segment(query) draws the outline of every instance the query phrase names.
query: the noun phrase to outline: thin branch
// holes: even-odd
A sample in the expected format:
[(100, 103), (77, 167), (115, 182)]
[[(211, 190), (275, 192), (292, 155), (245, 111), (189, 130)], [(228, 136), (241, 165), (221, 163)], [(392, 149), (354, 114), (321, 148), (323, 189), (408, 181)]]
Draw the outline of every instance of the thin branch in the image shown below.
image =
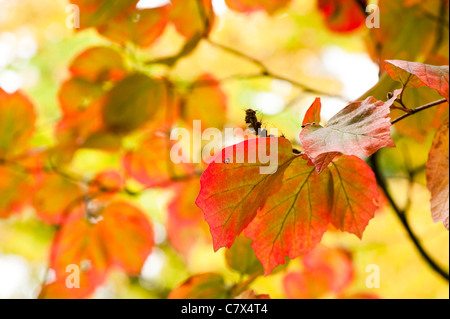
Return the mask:
[(378, 184), (383, 191), (385, 195), (392, 207), (396, 215), (399, 219), (416, 249), (421, 256), (428, 265), (445, 280), (449, 281), (449, 276), (448, 271), (446, 271), (435, 261), (431, 257), (425, 250), (420, 241), (416, 235), (411, 228), (405, 210), (401, 209), (394, 200), (388, 189), (385, 179), (381, 172), (379, 168), (377, 158), (379, 153), (376, 153), (370, 157), (370, 162)]
[(435, 101), (430, 103), (414, 109), (410, 109), (410, 111), (406, 114), (390, 122), (393, 125), (406, 118), (412, 115), (420, 112), (430, 108), (447, 102), (447, 99), (443, 99), (441, 100)]
[(275, 73), (270, 71), (263, 62), (240, 51), (222, 44), (216, 42), (206, 37), (206, 41), (213, 46), (236, 56), (244, 59), (256, 65), (261, 69), (261, 74), (252, 76), (253, 77), (269, 77), (283, 81), (288, 82), (297, 87), (301, 89), (305, 92), (315, 94), (332, 97), (336, 97), (341, 98), (341, 96), (324, 92), (310, 87), (304, 84)]

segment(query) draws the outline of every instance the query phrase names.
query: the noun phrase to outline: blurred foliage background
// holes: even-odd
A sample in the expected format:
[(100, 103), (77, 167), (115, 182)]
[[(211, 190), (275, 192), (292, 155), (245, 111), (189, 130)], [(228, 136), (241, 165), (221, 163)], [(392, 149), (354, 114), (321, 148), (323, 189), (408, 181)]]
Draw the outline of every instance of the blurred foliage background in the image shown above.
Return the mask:
[[(213, 0), (213, 6), (216, 18), (210, 37), (213, 41), (235, 49), (256, 60), (263, 62), (267, 69), (281, 78), (247, 76), (261, 72), (258, 64), (204, 41), (188, 56), (178, 62), (170, 71), (171, 78), (187, 84), (207, 72), (222, 80), (221, 86), (227, 96), (227, 114), (222, 114), (229, 126), (244, 125), (244, 110), (249, 107), (258, 110), (266, 127), (278, 127), (286, 137), (297, 143), (301, 120), (318, 93), (306, 92), (291, 82), (296, 81), (327, 95), (322, 96), (324, 118), (328, 119), (349, 102), (358, 99), (378, 83), (383, 59), (402, 59), (433, 64), (448, 64), (448, 10), (442, 15), (440, 1), (382, 1), (381, 30), (373, 31), (364, 26), (348, 32), (335, 32), (328, 27), (315, 1), (296, 0), (272, 15), (259, 11), (248, 14), (231, 11), (223, 0)], [(58, 103), (58, 92), (61, 85), (69, 76), (68, 67), (74, 58), (89, 47), (103, 45), (115, 48), (119, 47), (92, 29), (77, 32), (66, 27), (68, 0), (0, 0), (0, 88), (10, 93), (20, 89), (33, 101), (38, 113), (37, 131), (32, 140), (34, 147), (49, 147), (56, 143), (55, 126), (62, 116)], [(369, 294), (384, 298), (449, 298), (448, 283), (433, 272), (421, 258), (389, 206), (385, 205), (370, 223), (362, 240), (340, 232), (327, 232), (322, 242), (325, 246), (342, 248), (350, 253), (355, 277), (345, 289), (346, 295)], [(130, 277), (119, 271), (110, 273), (106, 282), (93, 296), (99, 298), (162, 298), (191, 275), (207, 272), (219, 272), (230, 285), (240, 280), (240, 276), (226, 265), (223, 249), (214, 254), (205, 224), (192, 231), (190, 238), (203, 238), (190, 243), (189, 257), (174, 248), (167, 235), (168, 206), (173, 194), (172, 190), (153, 189), (135, 198), (155, 225), (157, 247), (148, 258), (140, 277)], [(426, 162), (434, 130), (420, 131), (421, 127), (429, 127), (431, 115), (421, 115), (405, 129), (394, 132), (397, 148), (381, 151), (382, 167), (399, 203), (411, 202), (409, 217), (412, 227), (432, 257), (447, 268), (449, 261), (449, 234), (441, 224), (432, 223), (429, 206), (430, 195), (426, 187), (424, 170), (420, 171), (410, 183), (404, 164), (420, 168)], [(0, 298), (35, 298), (46, 276), (50, 246), (55, 228), (40, 221), (31, 207), (26, 207), (22, 213), (0, 220)], [(130, 67), (139, 69), (149, 74), (167, 74), (165, 67), (146, 65), (142, 62), (176, 54), (185, 41), (170, 24), (162, 36), (150, 48), (142, 49), (130, 44), (120, 48)], [(69, 164), (70, 170), (86, 176), (93, 176), (97, 171), (120, 168), (120, 154), (94, 149), (78, 149)], [(287, 269), (265, 278), (260, 276), (251, 287), (259, 293), (269, 294), (273, 298), (287, 298), (283, 280), (287, 273), (303, 268), (299, 259), (289, 263)], [(380, 289), (366, 288), (366, 267), (371, 264), (379, 265), (381, 272)], [(385, 82), (374, 89), (383, 99), (394, 84)], [(436, 21), (439, 16), (446, 20), (446, 28)], [(324, 294), (324, 299), (336, 296)]]

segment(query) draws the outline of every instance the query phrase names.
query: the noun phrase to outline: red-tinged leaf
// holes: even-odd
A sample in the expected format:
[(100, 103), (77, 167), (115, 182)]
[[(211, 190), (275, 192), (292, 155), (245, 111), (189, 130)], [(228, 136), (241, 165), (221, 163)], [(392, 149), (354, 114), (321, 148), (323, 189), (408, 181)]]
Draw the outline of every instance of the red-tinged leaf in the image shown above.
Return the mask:
[(6, 218), (14, 213), (19, 211), (28, 200), (28, 198), (23, 194), (28, 194), (31, 189), (29, 180), (27, 176), (24, 172), (17, 171), (10, 167), (0, 164), (0, 218)]
[(364, 300), (380, 299), (380, 297), (374, 294), (360, 293), (354, 293), (356, 294), (342, 295), (337, 298), (342, 299), (344, 299), (359, 300), (359, 299)]
[(447, 121), (438, 131), (435, 136), (426, 167), (427, 186), (431, 193), (431, 212), (433, 221), (436, 223), (442, 222), (448, 231), (449, 229), (449, 121)]
[(296, 272), (290, 273), (284, 277), (283, 283), (285, 292), (288, 299), (316, 299), (321, 297), (327, 293), (329, 288), (329, 283), (331, 280), (330, 273), (322, 270), (323, 269), (318, 269), (317, 271), (307, 270), (303, 272)]
[(80, 78), (71, 78), (62, 84), (58, 94), (59, 104), (64, 116), (66, 117), (70, 117), (81, 113), (85, 110), (96, 100), (100, 98), (104, 94), (104, 90), (100, 84), (96, 84)]
[(284, 279), (284, 288), (288, 298), (293, 299), (314, 299), (322, 297), (330, 293), (339, 294), (353, 281), (354, 271), (351, 259), (348, 253), (340, 249), (333, 249), (319, 246), (301, 258), (304, 265), (303, 271), (288, 274)]
[(226, 251), (225, 256), (228, 267), (238, 272), (243, 275), (253, 275), (259, 273), (263, 274), (264, 270), (260, 261), (257, 259), (254, 251), (251, 246), (252, 242), (250, 239), (240, 236), (236, 240), (231, 248)]
[[(389, 116), (390, 112), (390, 107), (402, 90), (397, 90), (392, 98), (386, 102), (379, 101), (370, 96), (365, 101), (352, 103), (330, 119), (327, 126), (323, 127), (319, 125), (310, 125), (304, 128), (299, 136), (304, 148), (304, 151), (316, 166), (316, 170), (320, 173), (334, 158), (333, 153), (341, 153), (347, 155), (359, 155), (370, 156), (381, 148), (386, 147), (394, 147), (395, 145), (390, 135), (390, 131), (391, 125)], [(328, 153), (332, 153), (331, 156), (323, 156)]]
[(304, 126), (310, 124), (319, 124), (321, 120), (321, 100), (320, 98), (316, 98), (314, 102), (308, 110), (306, 114), (305, 115), (302, 125)]
[(93, 47), (88, 49), (75, 58), (69, 69), (73, 76), (84, 79), (90, 82), (118, 81), (125, 77), (128, 72), (124, 64), (123, 58), (116, 50), (106, 47)]
[(21, 93), (17, 92), (13, 94), (9, 94), (5, 92), (0, 88), (0, 159), (4, 158), (10, 155), (16, 154), (23, 150), (27, 145), (30, 138), (34, 131), (34, 127), (36, 119), (34, 107), (30, 101)]
[(103, 171), (105, 172), (98, 173), (93, 179), (90, 183), (90, 194), (105, 193), (115, 193), (121, 190), (124, 186), (124, 182), (121, 176), (118, 172), (114, 171)]
[[(436, 43), (436, 39), (430, 36), (430, 30), (436, 26), (436, 22), (431, 19), (423, 19), (423, 9), (438, 15), (438, 10), (441, 0), (431, 0), (412, 6), (406, 7), (401, 0), (379, 0), (378, 3), (380, 23), (380, 28), (372, 28), (370, 32), (373, 40), (367, 42), (373, 60), (380, 64), (380, 69), (384, 69), (384, 60), (395, 59), (410, 61), (420, 60), (432, 54), (436, 54), (440, 53), (448, 58), (448, 50), (446, 45), (442, 45), (441, 49), (434, 47)], [(398, 22), (401, 15), (401, 23)]]
[(62, 145), (81, 147), (91, 135), (102, 130), (103, 126), (102, 113), (105, 101), (104, 95), (102, 97), (93, 101), (85, 110), (75, 113), (71, 113), (67, 116), (64, 116), (57, 126), (56, 131), (56, 137)]
[(287, 6), (292, 0), (224, 0), (229, 8), (235, 11), (248, 13), (251, 12), (263, 10), (270, 14), (274, 14), (277, 11)]
[[(88, 297), (95, 289), (105, 281), (109, 269), (113, 266), (123, 269), (127, 274), (138, 275), (154, 244), (154, 234), (151, 224), (140, 210), (124, 202), (112, 202), (104, 208), (100, 202), (96, 207), (96, 202), (91, 202), (86, 208), (82, 204), (71, 212), (58, 232), (52, 247), (50, 261), (50, 266), (55, 272), (57, 284), (52, 289), (63, 296), (82, 298)], [(70, 265), (77, 265), (80, 270), (80, 291), (61, 286), (68, 276), (66, 268)]]
[(331, 197), (333, 191), (330, 171), (325, 171), (320, 175), (316, 173), (314, 167), (308, 166), (308, 162), (301, 158), (296, 158), (285, 171), (282, 188), (268, 198), (264, 206), (258, 213), (256, 217), (245, 230), (246, 236), (254, 240), (252, 246), (265, 269), (265, 275), (270, 274), (275, 267), (286, 262), (286, 257), (293, 259), (315, 247), (321, 240), (323, 235), (326, 231), (330, 219)]
[(213, 273), (206, 273), (197, 275), (191, 277), (182, 284), (174, 289), (169, 295), (167, 299), (224, 299), (228, 297), (227, 291), (223, 277), (219, 274)]
[(135, 8), (139, 0), (70, 0), (71, 3), (76, 5), (79, 7), (80, 15), (80, 29), (99, 26), (105, 23), (109, 22), (110, 19), (121, 14), (125, 14), (131, 9)]
[[(86, 280), (84, 275), (82, 273), (80, 276), (80, 288), (76, 288), (68, 289), (66, 281), (67, 278), (62, 278), (43, 287), (38, 297), (40, 299), (82, 299), (87, 298), (93, 294), (96, 290), (96, 286), (91, 284)], [(67, 272), (67, 276), (71, 276), (71, 272)], [(81, 284), (82, 279), (83, 284)], [(70, 283), (70, 277), (69, 280)]]
[(331, 220), (333, 225), (340, 230), (352, 233), (361, 238), (366, 227), (374, 215), (379, 206), (380, 200), (376, 179), (372, 170), (363, 160), (355, 156), (342, 156), (338, 160), (333, 162), (330, 169), (333, 177), (334, 187), (334, 192), (333, 207), (331, 213)]
[(193, 172), (193, 166), (187, 163), (174, 164), (170, 159), (170, 155), (171, 149), (174, 144), (167, 135), (154, 133), (149, 135), (142, 143), (138, 149), (127, 153), (123, 159), (123, 165), (127, 173), (136, 180), (147, 187), (164, 186), (169, 186), (174, 178), (175, 180), (177, 177), (191, 175)]
[(83, 193), (80, 186), (68, 180), (60, 175), (47, 175), (39, 184), (32, 196), (32, 203), (39, 217), (47, 223), (56, 224), (61, 224), (64, 220), (65, 217), (74, 207), (79, 205), (83, 200)]
[(103, 119), (104, 123), (109, 130), (116, 133), (128, 133), (139, 128), (148, 122), (158, 109), (164, 107), (167, 102), (166, 84), (162, 81), (153, 79), (143, 74), (136, 73), (127, 77), (116, 85), (109, 93), (107, 99), (103, 112)]
[(414, 87), (426, 86), (433, 89), (437, 90), (439, 94), (449, 101), (449, 66), (436, 66), (413, 62), (394, 60), (387, 60), (385, 67), (390, 76), (395, 80), (405, 84), (407, 83)]
[(169, 6), (165, 6), (161, 7), (149, 9), (136, 10), (126, 15), (118, 16), (109, 23), (99, 27), (98, 29), (101, 34), (118, 43), (123, 45), (130, 42), (142, 47), (147, 47), (153, 44), (163, 33), (169, 20), (168, 21)]
[(327, 271), (331, 274), (331, 280), (329, 284), (329, 291), (339, 295), (354, 279), (354, 269), (351, 256), (348, 251), (338, 248), (330, 248), (320, 245), (308, 253), (303, 256), (302, 261), (306, 269), (313, 271), (319, 269)]
[(186, 181), (174, 184), (173, 188), (175, 196), (171, 201), (168, 207), (168, 211), (167, 230), (168, 238), (174, 248), (179, 252), (187, 259), (191, 251), (199, 241), (210, 242), (210, 238), (208, 226), (203, 217), (203, 213), (195, 204), (195, 200), (200, 190), (200, 182), (198, 178), (193, 178)]
[[(170, 19), (174, 24), (178, 32), (189, 39), (197, 35), (201, 35), (210, 31), (214, 21), (214, 15), (211, 0), (172, 0), (172, 8), (170, 14)], [(207, 28), (205, 31), (205, 25)]]
[(95, 198), (97, 202), (107, 203), (113, 201), (116, 197), (117, 193), (124, 189), (124, 181), (121, 175), (117, 171), (109, 170), (98, 173), (89, 183), (89, 195)]
[[(57, 286), (52, 288), (64, 296), (72, 296), (80, 298), (87, 298), (97, 287), (103, 283), (106, 277), (110, 262), (108, 251), (106, 250), (105, 243), (98, 231), (96, 224), (92, 224), (88, 219), (83, 217), (84, 211), (79, 207), (76, 211), (72, 212), (57, 234), (52, 246), (50, 261), (50, 267), (55, 271), (56, 281), (60, 282)], [(80, 291), (63, 286), (70, 273), (66, 272), (69, 265), (79, 266), (80, 272)]]
[(366, 11), (367, 1), (363, 0), (319, 0), (318, 5), (320, 10), (326, 18), (326, 24), (330, 30), (343, 33), (353, 31), (364, 25), (366, 18), (365, 9)]
[(269, 295), (267, 294), (263, 294), (257, 295), (253, 290), (249, 290), (242, 293), (233, 299), (242, 299), (246, 300), (259, 299), (271, 299)]
[(201, 124), (203, 128), (215, 128), (222, 129), (226, 123), (227, 97), (220, 87), (219, 83), (215, 78), (210, 75), (204, 75), (197, 80), (205, 84), (194, 88), (185, 98), (181, 107), (181, 115), (187, 124), (187, 125), (192, 126), (194, 120), (202, 120)]
[(135, 207), (124, 202), (113, 202), (106, 207), (101, 213), (101, 219), (98, 223), (98, 231), (109, 254), (111, 264), (120, 268), (130, 275), (139, 275), (147, 257), (151, 252), (154, 245), (154, 234), (152, 225), (142, 211)]
[[(266, 199), (270, 194), (277, 191), (281, 185), (284, 172), (295, 157), (292, 151), (292, 144), (285, 138), (259, 138), (245, 141), (239, 144), (225, 148), (215, 158), (201, 177), (201, 191), (195, 203), (202, 209), (211, 232), (215, 251), (223, 247), (231, 247), (235, 239), (249, 224), (254, 218), (259, 208), (263, 206)], [(261, 154), (272, 154), (273, 159), (278, 161), (276, 162), (262, 164)]]

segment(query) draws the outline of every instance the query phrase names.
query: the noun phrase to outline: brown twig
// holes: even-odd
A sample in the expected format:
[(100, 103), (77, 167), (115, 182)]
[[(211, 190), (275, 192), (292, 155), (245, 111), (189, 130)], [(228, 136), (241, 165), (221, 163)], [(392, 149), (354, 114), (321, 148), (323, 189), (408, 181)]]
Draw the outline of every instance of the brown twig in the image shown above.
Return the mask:
[(410, 111), (406, 114), (390, 122), (393, 125), (408, 117), (412, 115), (420, 112), (433, 107), (447, 102), (447, 99), (440, 99), (442, 100), (435, 101), (417, 108), (413, 109), (409, 109)]
[(431, 257), (425, 250), (421, 243), (419, 239), (413, 231), (409, 223), (405, 209), (401, 209), (398, 205), (394, 200), (388, 189), (385, 179), (380, 170), (378, 164), (378, 154), (380, 153), (376, 153), (370, 157), (370, 162), (378, 184), (387, 198), (395, 213), (398, 218), (403, 226), (416, 249), (420, 255), (425, 261), (429, 266), (432, 269), (443, 278), (449, 282), (449, 276), (448, 271), (446, 271), (435, 261)]

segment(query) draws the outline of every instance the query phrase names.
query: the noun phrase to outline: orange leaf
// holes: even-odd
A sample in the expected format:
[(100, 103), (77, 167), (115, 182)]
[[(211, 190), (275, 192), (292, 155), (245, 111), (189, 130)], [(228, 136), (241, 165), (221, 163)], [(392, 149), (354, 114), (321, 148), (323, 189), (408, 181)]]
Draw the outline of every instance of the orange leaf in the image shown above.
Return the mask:
[(228, 7), (235, 11), (244, 12), (251, 12), (263, 10), (270, 14), (274, 14), (277, 11), (288, 5), (292, 0), (225, 0)]
[(125, 67), (122, 56), (116, 50), (106, 47), (93, 47), (86, 50), (74, 59), (69, 69), (73, 76), (84, 79), (91, 82), (101, 82), (110, 80), (117, 81), (121, 80), (128, 72)]
[(46, 222), (54, 224), (61, 224), (64, 220), (65, 216), (76, 206), (77, 206), (83, 201), (82, 192), (80, 186), (69, 181), (60, 175), (47, 175), (39, 184), (36, 191), (32, 194), (32, 203), (39, 217)]
[[(255, 217), (259, 208), (263, 205), (268, 196), (280, 187), (285, 169), (295, 157), (292, 152), (292, 144), (285, 138), (259, 138), (245, 141), (239, 144), (226, 148), (219, 153), (205, 171), (201, 178), (201, 190), (196, 203), (202, 210), (209, 225), (213, 240), (215, 252), (222, 247), (231, 247), (235, 239), (249, 224)], [(277, 155), (277, 160), (276, 174), (262, 174), (260, 168), (267, 168), (268, 164), (262, 164), (257, 153), (272, 154), (272, 152)], [(247, 159), (251, 154), (255, 155), (254, 162)]]
[(30, 181), (27, 175), (23, 172), (17, 171), (10, 167), (0, 164), (0, 218), (4, 218), (8, 217), (14, 213), (19, 211), (22, 207), (28, 200), (27, 196), (23, 196), (24, 194), (28, 194), (31, 189)]
[(138, 276), (146, 259), (151, 252), (154, 245), (154, 235), (153, 228), (147, 218), (140, 210), (133, 206), (124, 202), (113, 202), (106, 207), (102, 213), (102, 219), (98, 224), (98, 231), (103, 240), (103, 244), (108, 251), (111, 264), (124, 270), (128, 274)]
[(200, 182), (198, 178), (193, 178), (183, 182), (176, 183), (172, 186), (175, 195), (168, 207), (168, 215), (167, 224), (168, 238), (174, 248), (188, 258), (189, 254), (194, 246), (196, 242), (210, 240), (208, 226), (203, 217), (203, 213), (195, 204), (195, 200), (200, 190)]
[(101, 34), (122, 45), (131, 42), (142, 47), (147, 47), (154, 43), (163, 33), (168, 22), (169, 5), (156, 8), (139, 10), (135, 10), (126, 15), (118, 16), (109, 23), (101, 26), (98, 29)]
[[(172, 0), (172, 8), (170, 14), (170, 19), (174, 24), (178, 32), (189, 39), (197, 35), (201, 35), (210, 31), (214, 20), (214, 15), (211, 0)], [(206, 25), (207, 29), (204, 29)]]
[(375, 176), (370, 167), (361, 159), (355, 156), (343, 156), (333, 163), (330, 169), (333, 177), (334, 189), (333, 207), (331, 213), (331, 220), (333, 225), (340, 230), (352, 233), (361, 238), (366, 227), (374, 215), (379, 206), (380, 197)]
[(269, 197), (263, 208), (258, 213), (245, 231), (246, 236), (254, 240), (252, 245), (258, 258), (262, 262), (267, 276), (277, 265), (286, 263), (285, 255), (293, 259), (315, 247), (321, 240), (323, 235), (326, 231), (330, 219), (331, 195), (333, 191), (331, 187), (331, 174), (326, 170), (320, 175), (315, 172), (314, 167), (308, 166), (308, 162), (301, 158), (296, 158), (285, 171), (282, 188)]
[(221, 131), (226, 123), (227, 97), (220, 87), (219, 83), (212, 75), (205, 75), (196, 80), (202, 82), (202, 85), (194, 88), (186, 97), (181, 107), (181, 114), (188, 126), (192, 126), (194, 120), (201, 120), (201, 124), (203, 128), (219, 128)]
[(227, 292), (224, 281), (223, 277), (221, 275), (214, 273), (205, 273), (197, 275), (191, 277), (182, 284), (173, 290), (168, 297), (168, 299), (223, 299), (227, 297)]
[(142, 184), (148, 187), (163, 186), (168, 186), (173, 180), (180, 176), (184, 176), (193, 174), (193, 167), (189, 164), (184, 164), (176, 165), (171, 162), (170, 157), (170, 150), (174, 143), (165, 135), (153, 133), (148, 136), (136, 150), (127, 153), (123, 159), (123, 165), (128, 174)]
[(23, 150), (27, 145), (30, 138), (34, 131), (34, 127), (36, 120), (36, 116), (34, 107), (30, 101), (21, 93), (17, 92), (13, 94), (8, 94), (0, 88), (0, 160), (5, 158), (10, 155), (16, 154)]
[(447, 120), (441, 127), (436, 134), (429, 154), (429, 158), (426, 166), (427, 186), (431, 193), (431, 210), (432, 218), (435, 223), (443, 222), (444, 226), (449, 230), (449, 121)]

